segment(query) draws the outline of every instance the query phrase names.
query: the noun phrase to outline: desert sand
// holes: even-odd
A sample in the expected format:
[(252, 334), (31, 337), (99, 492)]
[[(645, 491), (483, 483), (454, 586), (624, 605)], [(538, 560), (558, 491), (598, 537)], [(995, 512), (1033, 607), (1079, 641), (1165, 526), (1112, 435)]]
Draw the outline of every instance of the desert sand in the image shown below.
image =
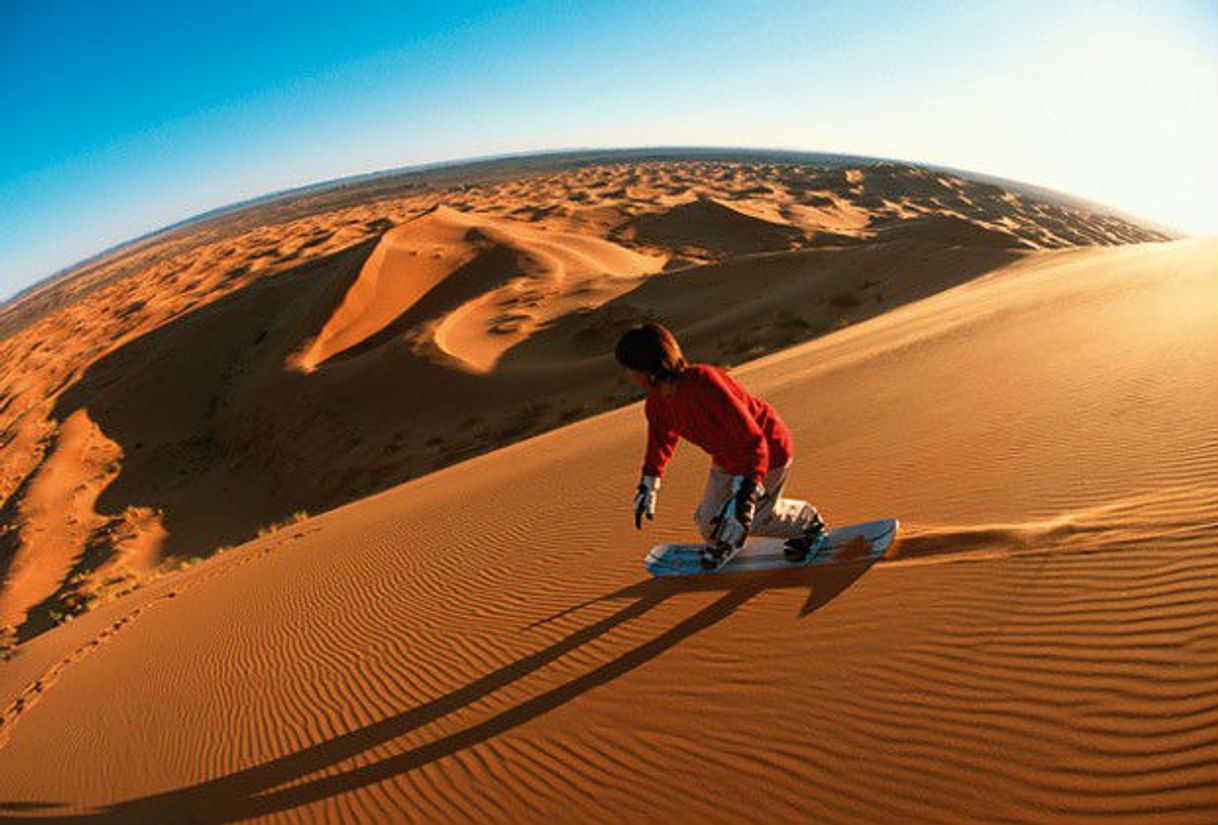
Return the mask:
[[(5, 338), (4, 618), (14, 630), (0, 674), (0, 820), (139, 822), (1059, 821), (1210, 822), (1218, 811), (1218, 558), (1218, 241), (1170, 239), (1120, 219), (908, 167), (805, 170), (724, 164), (617, 164), (422, 193), (257, 228), (173, 255), (141, 248), (114, 264), (133, 271), (69, 297), (32, 294), (46, 303)], [(812, 499), (834, 524), (893, 515), (905, 525), (900, 545), (875, 565), (676, 581), (650, 579), (640, 562), (652, 543), (688, 539), (707, 459), (687, 444), (677, 451), (654, 524), (637, 534), (628, 511), (645, 435), (640, 409), (605, 353), (621, 328), (648, 315), (670, 322), (696, 358), (737, 365), (736, 378), (780, 409), (798, 445), (790, 492)], [(156, 288), (184, 259), (201, 260), (181, 291)], [(270, 245), (307, 259), (261, 265), (247, 256)], [(260, 518), (312, 511), (255, 536)], [(346, 221), (304, 252), (294, 239)], [(76, 603), (90, 608), (57, 625), (48, 614)]]

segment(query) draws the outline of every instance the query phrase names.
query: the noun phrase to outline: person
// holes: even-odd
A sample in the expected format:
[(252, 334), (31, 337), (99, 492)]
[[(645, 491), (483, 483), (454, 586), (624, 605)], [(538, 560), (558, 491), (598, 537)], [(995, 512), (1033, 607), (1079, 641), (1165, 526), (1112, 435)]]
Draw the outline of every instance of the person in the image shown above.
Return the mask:
[(714, 570), (729, 561), (750, 534), (784, 539), (784, 558), (798, 564), (820, 549), (825, 540), (826, 527), (817, 510), (807, 502), (781, 497), (791, 464), (793, 444), (789, 431), (771, 404), (751, 395), (718, 366), (688, 363), (673, 333), (660, 324), (646, 323), (627, 330), (617, 343), (614, 355), (631, 380), (646, 392), (645, 413), (649, 428), (641, 478), (634, 499), (635, 526), (641, 530), (643, 518), (653, 520), (662, 476), (681, 437), (707, 451), (712, 461), (704, 493), (693, 517), (706, 543), (702, 553), (702, 567)]

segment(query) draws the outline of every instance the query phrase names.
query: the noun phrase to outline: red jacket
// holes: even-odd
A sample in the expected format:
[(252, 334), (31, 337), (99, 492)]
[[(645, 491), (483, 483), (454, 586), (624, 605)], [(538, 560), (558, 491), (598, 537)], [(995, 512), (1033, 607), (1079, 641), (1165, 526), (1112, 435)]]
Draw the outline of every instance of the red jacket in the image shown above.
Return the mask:
[(730, 474), (749, 476), (760, 483), (769, 469), (785, 466), (791, 458), (793, 446), (790, 433), (772, 406), (748, 393), (721, 369), (708, 365), (690, 365), (676, 381), (672, 395), (665, 395), (658, 386), (647, 393), (645, 411), (649, 424), (648, 440), (643, 470), (644, 475), (661, 476), (681, 436), (711, 455), (713, 462)]

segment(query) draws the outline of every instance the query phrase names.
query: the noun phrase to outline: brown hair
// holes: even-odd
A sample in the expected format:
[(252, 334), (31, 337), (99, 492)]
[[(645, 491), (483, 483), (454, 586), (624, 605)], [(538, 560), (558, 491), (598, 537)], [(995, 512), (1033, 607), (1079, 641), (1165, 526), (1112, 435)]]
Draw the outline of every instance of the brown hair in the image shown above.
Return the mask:
[(668, 329), (658, 323), (647, 323), (632, 328), (622, 335), (615, 348), (616, 359), (624, 367), (645, 373), (657, 379), (672, 380), (679, 376), (687, 366), (687, 362), (676, 339)]

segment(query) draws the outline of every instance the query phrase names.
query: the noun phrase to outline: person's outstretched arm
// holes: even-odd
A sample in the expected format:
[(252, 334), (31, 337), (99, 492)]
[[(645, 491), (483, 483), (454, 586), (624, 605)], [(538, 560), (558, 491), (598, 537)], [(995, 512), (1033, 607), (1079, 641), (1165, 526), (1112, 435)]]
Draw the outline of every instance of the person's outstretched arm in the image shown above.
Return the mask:
[(648, 422), (648, 437), (641, 478), (637, 488), (634, 503), (634, 515), (636, 528), (641, 529), (643, 517), (653, 520), (660, 481), (665, 467), (675, 450), (679, 437), (667, 424), (660, 413), (649, 401), (645, 406), (646, 415)]
[(666, 466), (673, 454), (679, 440), (678, 434), (672, 430), (660, 411), (649, 402), (644, 405), (648, 424), (648, 436), (642, 472), (644, 476), (662, 477)]

